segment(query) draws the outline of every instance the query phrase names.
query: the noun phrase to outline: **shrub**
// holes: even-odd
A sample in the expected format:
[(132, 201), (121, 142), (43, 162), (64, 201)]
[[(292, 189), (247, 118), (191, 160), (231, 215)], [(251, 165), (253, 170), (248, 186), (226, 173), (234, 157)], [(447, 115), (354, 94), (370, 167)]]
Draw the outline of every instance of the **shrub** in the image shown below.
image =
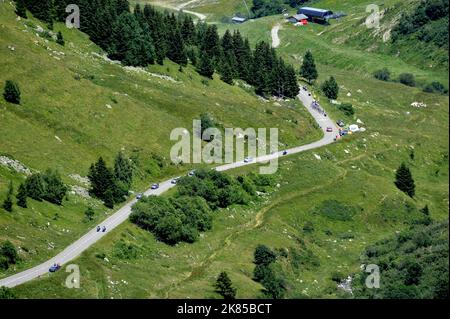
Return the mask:
[(354, 109), (352, 104), (348, 103), (342, 103), (342, 104), (337, 106), (338, 110), (342, 111), (346, 116), (350, 117), (354, 115), (355, 113)]
[(378, 70), (373, 73), (375, 74), (373, 74), (376, 79), (383, 81), (389, 81), (390, 79), (391, 74), (389, 70), (387, 68), (383, 68), (383, 69)]
[(403, 73), (399, 75), (399, 82), (403, 84), (411, 87), (415, 87), (416, 85), (416, 83), (414, 75), (410, 73)]
[(15, 104), (20, 104), (21, 100), (21, 93), (18, 84), (10, 80), (7, 80), (5, 84), (3, 96), (6, 101)]
[(448, 90), (444, 85), (439, 82), (436, 82), (436, 81), (426, 85), (423, 90), (424, 92), (431, 93), (448, 94)]

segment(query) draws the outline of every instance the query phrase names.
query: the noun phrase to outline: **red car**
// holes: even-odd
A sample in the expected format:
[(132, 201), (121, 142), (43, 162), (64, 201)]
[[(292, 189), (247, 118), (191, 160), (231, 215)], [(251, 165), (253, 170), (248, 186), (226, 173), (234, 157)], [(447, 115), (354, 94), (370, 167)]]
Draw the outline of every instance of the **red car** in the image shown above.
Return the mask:
[(333, 128), (332, 127), (328, 127), (327, 130), (327, 132), (333, 132)]

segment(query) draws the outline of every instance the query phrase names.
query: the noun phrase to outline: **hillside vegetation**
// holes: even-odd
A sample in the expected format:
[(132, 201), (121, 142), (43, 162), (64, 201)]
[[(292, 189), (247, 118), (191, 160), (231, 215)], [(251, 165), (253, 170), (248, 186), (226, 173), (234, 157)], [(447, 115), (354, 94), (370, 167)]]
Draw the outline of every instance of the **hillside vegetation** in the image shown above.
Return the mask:
[[(281, 15), (266, 17), (235, 26), (253, 45), (262, 40), (269, 41), (271, 27), (282, 22), (280, 46), (276, 52), (299, 70), (306, 52), (310, 50), (317, 64), (318, 79), (308, 86), (330, 117), (343, 120), (347, 124), (357, 123), (366, 130), (314, 151), (283, 157), (271, 187), (257, 190), (254, 199), (216, 207), (212, 214), (202, 201), (217, 204), (217, 186), (198, 189), (186, 181), (180, 191), (202, 197), (195, 206), (201, 230), (193, 243), (187, 242), (189, 232), (174, 232), (176, 241), (165, 243), (166, 227), (155, 228), (152, 217), (161, 218), (160, 211), (151, 210), (154, 203), (167, 209), (178, 219), (193, 217), (176, 206), (177, 189), (160, 199), (148, 199), (135, 209), (140, 219), (124, 223), (74, 261), (81, 268), (81, 289), (65, 289), (66, 272), (52, 274), (12, 289), (18, 297), (29, 298), (220, 298), (215, 286), (218, 276), (225, 272), (235, 288), (237, 298), (364, 298), (372, 297), (399, 298), (402, 292), (415, 292), (425, 286), (430, 290), (414, 296), (439, 298), (445, 295), (445, 289), (429, 277), (435, 274), (449, 275), (444, 261), (449, 245), (444, 239), (448, 231), (449, 202), (448, 179), (449, 138), (448, 131), (449, 103), (447, 95), (423, 92), (422, 87), (405, 85), (397, 81), (380, 81), (372, 74), (386, 66), (395, 80), (402, 74), (413, 74), (419, 85), (438, 81), (448, 86), (448, 74), (438, 67), (429, 68), (403, 56), (395, 56), (390, 53), (392, 42), (383, 42), (382, 35), (363, 26), (369, 1), (318, 0), (313, 5), (349, 14), (328, 26), (311, 24), (303, 28), (284, 24)], [(288, 114), (296, 114), (301, 119), (306, 117), (301, 109), (276, 108), (255, 98), (253, 93), (215, 80), (204, 86), (193, 69), (187, 67), (182, 74), (168, 62), (171, 70), (168, 74), (183, 83), (175, 84), (150, 79), (139, 83), (141, 90), (152, 91), (141, 95), (156, 100), (165, 86), (180, 94), (186, 100), (194, 99), (190, 93), (206, 92), (195, 101), (215, 98), (220, 106), (210, 101), (201, 112), (212, 112), (220, 123), (271, 123), (272, 116), (279, 121), (288, 142), (290, 133), (282, 119)], [(367, 262), (378, 263), (384, 275), (401, 289), (398, 295), (388, 295), (385, 290), (363, 291), (358, 280), (364, 277), (360, 267)], [(170, 99), (166, 92), (166, 104), (160, 106), (173, 121), (185, 123), (182, 116), (196, 116), (200, 110), (189, 104), (179, 109), (180, 99)], [(219, 21), (222, 9), (238, 3), (233, 1), (205, 1), (199, 9), (210, 9), (209, 19), (216, 22), (221, 35), (231, 26)], [(424, 276), (404, 290), (405, 273), (419, 269), (416, 264), (402, 268), (405, 261), (416, 258)], [(414, 192), (406, 192), (395, 185), (398, 170), (409, 172), (414, 181)], [(340, 89), (333, 104), (322, 92), (323, 85), (332, 75)], [(232, 181), (254, 177), (257, 167), (248, 166), (230, 172)], [(402, 0), (377, 1), (398, 9), (397, 14), (402, 12)], [(86, 46), (90, 43), (77, 32), (65, 34), (66, 38), (77, 39)], [(120, 86), (132, 96), (141, 96), (137, 90), (121, 81)], [(122, 72), (120, 67), (106, 63), (109, 72)], [(168, 67), (150, 66), (147, 70), (163, 72)], [(313, 133), (305, 135), (300, 142), (319, 137)], [(300, 128), (313, 128), (311, 123), (303, 119)], [(233, 107), (238, 101), (246, 102), (249, 108)], [(436, 269), (425, 265), (429, 259), (436, 260)], [(142, 103), (142, 108), (153, 109), (153, 103)], [(118, 148), (112, 148), (109, 152), (111, 158)], [(131, 75), (123, 80), (138, 81)], [(16, 25), (10, 13), (9, 24)], [(109, 85), (120, 85), (110, 79)], [(426, 236), (432, 230), (436, 235)], [(287, 106), (293, 101), (280, 103)]]
[[(239, 85), (231, 86), (219, 80), (216, 74), (213, 79), (206, 79), (198, 74), (191, 64), (180, 72), (178, 64), (165, 60), (163, 65), (154, 65), (148, 68), (125, 67), (106, 58), (104, 52), (90, 41), (86, 35), (74, 29), (70, 30), (56, 22), (53, 33), (62, 32), (66, 46), (56, 43), (45, 24), (33, 18), (18, 19), (11, 4), (6, 2), (0, 6), (0, 85), (2, 89), (7, 80), (12, 80), (19, 85), (21, 93), (20, 105), (9, 103), (0, 98), (0, 154), (2, 161), (0, 168), (0, 203), (6, 198), (10, 181), (14, 186), (13, 213), (0, 209), (0, 241), (8, 239), (19, 249), (20, 260), (17, 265), (2, 273), (2, 277), (45, 260), (55, 254), (111, 213), (101, 202), (86, 196), (89, 168), (101, 155), (110, 167), (119, 150), (134, 161), (135, 167), (132, 191), (137, 192), (164, 177), (176, 176), (190, 169), (189, 165), (174, 166), (168, 158), (172, 143), (169, 138), (172, 128), (183, 127), (192, 131), (192, 121), (203, 113), (208, 114), (223, 127), (280, 127), (280, 142), (289, 145), (301, 144), (320, 137), (320, 133), (306, 111), (295, 101), (267, 102), (257, 98), (252, 89)], [(28, 209), (17, 207), (15, 195), (28, 173), (45, 171), (49, 168), (58, 171), (64, 183), (69, 186), (69, 192), (60, 206), (28, 199)], [(85, 221), (85, 213), (90, 206), (95, 212), (93, 219)]]

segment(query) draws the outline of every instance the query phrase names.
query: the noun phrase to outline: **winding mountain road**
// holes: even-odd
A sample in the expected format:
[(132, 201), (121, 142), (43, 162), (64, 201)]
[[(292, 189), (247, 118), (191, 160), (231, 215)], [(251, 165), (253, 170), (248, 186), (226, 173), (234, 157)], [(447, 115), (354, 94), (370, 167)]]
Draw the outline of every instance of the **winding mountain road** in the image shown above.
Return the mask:
[[(48, 273), (50, 267), (55, 264), (65, 265), (80, 255), (90, 247), (101, 239), (114, 229), (127, 220), (131, 212), (131, 208), (138, 200), (133, 199), (104, 221), (99, 224), (107, 228), (107, 233), (97, 232), (96, 227), (69, 246), (53, 258), (37, 266), (0, 280), (0, 286), (13, 287), (17, 286), (37, 278)], [(315, 142), (287, 150), (289, 156), (290, 155), (321, 147), (333, 143), (337, 131), (337, 127), (331, 119), (311, 107), (313, 100), (308, 91), (301, 89), (298, 97), (314, 118), (324, 132), (323, 138)], [(248, 165), (252, 165), (256, 163), (263, 163), (274, 159), (283, 157), (283, 150), (276, 153), (256, 158), (253, 162), (249, 163), (240, 162), (225, 165), (217, 167), (216, 170), (220, 171), (224, 171)], [(159, 189), (146, 191), (144, 196), (155, 195), (160, 195), (177, 185), (171, 183), (172, 179), (161, 183)], [(327, 127), (332, 127), (334, 132), (327, 132)]]

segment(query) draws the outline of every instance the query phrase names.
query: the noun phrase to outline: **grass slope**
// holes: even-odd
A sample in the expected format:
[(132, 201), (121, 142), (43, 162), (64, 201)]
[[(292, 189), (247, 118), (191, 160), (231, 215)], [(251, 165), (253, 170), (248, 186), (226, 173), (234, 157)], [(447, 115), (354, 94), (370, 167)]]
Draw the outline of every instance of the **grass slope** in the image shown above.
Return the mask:
[[(23, 103), (19, 106), (10, 104), (0, 98), (0, 154), (18, 160), (34, 171), (43, 171), (48, 168), (58, 169), (67, 184), (85, 186), (68, 176), (74, 174), (86, 176), (90, 164), (102, 155), (111, 165), (113, 157), (120, 150), (139, 159), (134, 191), (141, 190), (153, 182), (189, 170), (187, 166), (177, 167), (169, 164), (169, 152), (173, 143), (168, 139), (173, 128), (184, 127), (191, 131), (192, 120), (207, 111), (222, 127), (280, 127), (280, 142), (290, 145), (301, 144), (321, 137), (308, 113), (296, 101), (282, 102), (279, 106), (261, 101), (248, 89), (238, 86), (230, 86), (219, 80), (204, 81), (191, 66), (180, 72), (178, 66), (168, 62), (163, 66), (151, 66), (146, 70), (126, 69), (101, 57), (103, 53), (79, 31), (66, 29), (62, 24), (55, 25), (55, 31), (61, 31), (66, 41), (65, 48), (36, 34), (36, 27), (43, 24), (33, 19), (17, 21), (12, 5), (4, 3), (0, 8), (0, 88), (10, 78), (20, 85)], [(70, 195), (61, 207), (29, 200), (30, 208), (25, 210), (15, 207), (12, 214), (0, 209), (0, 241), (8, 239), (20, 248), (21, 263), (0, 276), (31, 266), (55, 254), (111, 213), (96, 201)], [(25, 177), (0, 165), (0, 203), (5, 197), (9, 180), (13, 180), (16, 190)], [(96, 219), (90, 223), (82, 223), (87, 206), (96, 208)], [(164, 159), (160, 169), (156, 156)]]

